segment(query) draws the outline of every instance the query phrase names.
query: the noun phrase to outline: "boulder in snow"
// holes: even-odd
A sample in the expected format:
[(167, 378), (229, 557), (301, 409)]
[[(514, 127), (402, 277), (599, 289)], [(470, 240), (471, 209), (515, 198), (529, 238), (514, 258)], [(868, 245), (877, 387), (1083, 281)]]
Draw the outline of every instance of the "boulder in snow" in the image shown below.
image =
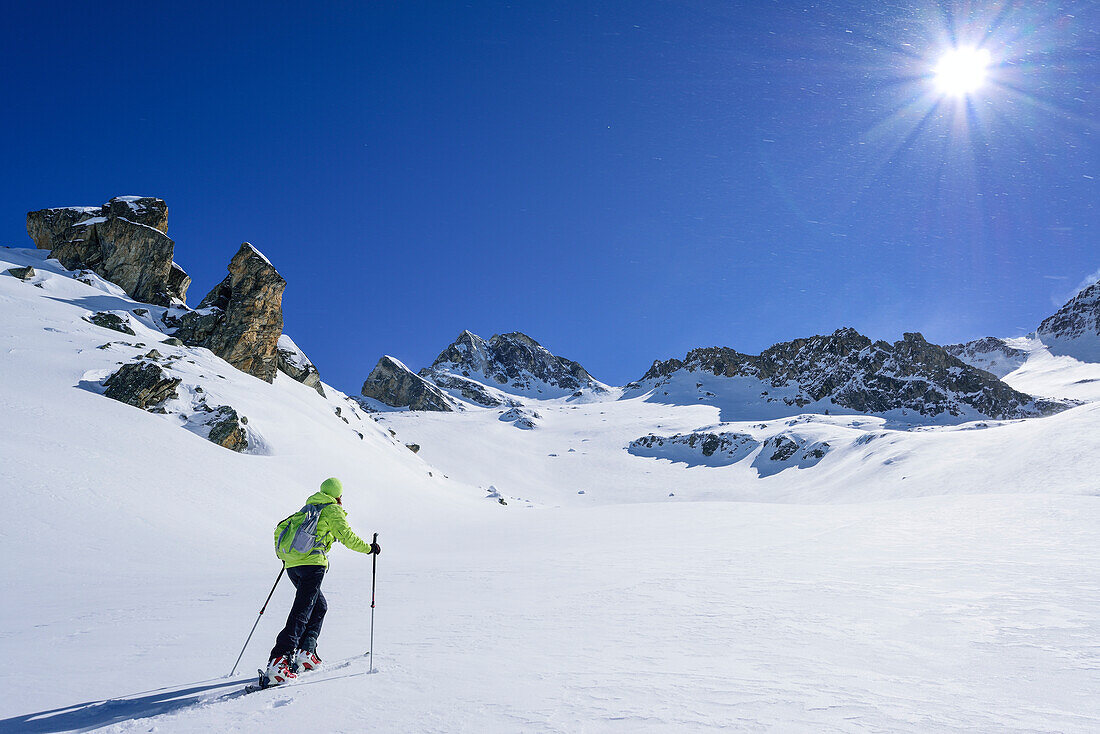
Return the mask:
[(237, 452), (241, 452), (248, 448), (247, 432), (245, 428), (247, 424), (247, 418), (238, 414), (236, 410), (229, 406), (222, 405), (214, 408), (210, 419), (207, 423), (209, 427), (208, 440), (223, 447)]
[(30, 266), (15, 268), (11, 268), (6, 271), (8, 274), (24, 282), (35, 276), (35, 272), (34, 268)]
[(182, 379), (170, 377), (159, 365), (143, 361), (123, 365), (103, 382), (105, 389), (104, 396), (152, 412), (164, 412), (161, 406), (166, 400), (178, 398), (177, 388)]
[(88, 321), (98, 326), (109, 329), (132, 336), (136, 334), (129, 324), (129, 316), (124, 317), (114, 313), (108, 312), (97, 312), (86, 318)]

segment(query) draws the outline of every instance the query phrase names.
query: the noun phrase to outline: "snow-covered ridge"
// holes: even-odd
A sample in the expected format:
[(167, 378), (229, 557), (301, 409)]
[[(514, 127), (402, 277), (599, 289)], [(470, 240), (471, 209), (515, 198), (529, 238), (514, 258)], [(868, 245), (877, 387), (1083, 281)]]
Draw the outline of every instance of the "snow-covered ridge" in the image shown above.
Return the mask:
[(495, 335), (487, 341), (467, 330), (442, 352), (429, 368), (422, 370), (420, 374), (427, 379), (444, 383), (456, 377), (470, 379), (509, 394), (543, 399), (568, 396), (579, 391), (606, 393), (607, 386), (595, 379), (577, 362), (555, 355), (531, 337), (519, 332)]
[(853, 412), (894, 417), (904, 422), (960, 422), (982, 417), (1002, 419), (1046, 415), (1068, 407), (1067, 403), (1037, 399), (1016, 391), (991, 374), (967, 364), (915, 333), (907, 333), (898, 343), (875, 342), (847, 327), (831, 334), (776, 344), (758, 355), (747, 355), (725, 347), (692, 350), (683, 360), (656, 361), (641, 380), (628, 386), (624, 398), (645, 395), (657, 402), (700, 402), (723, 406), (726, 420), (768, 418), (805, 412)]
[(1019, 368), (1026, 360), (1031, 350), (1012, 346), (1006, 340), (994, 337), (987, 337), (961, 344), (946, 345), (944, 349), (962, 361), (972, 366), (983, 369), (999, 378), (1003, 377)]

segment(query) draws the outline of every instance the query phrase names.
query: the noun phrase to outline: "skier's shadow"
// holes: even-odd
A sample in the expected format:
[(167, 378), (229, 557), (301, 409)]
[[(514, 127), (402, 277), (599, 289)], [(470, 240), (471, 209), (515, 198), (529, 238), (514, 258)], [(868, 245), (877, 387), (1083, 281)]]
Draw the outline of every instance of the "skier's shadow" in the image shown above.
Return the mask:
[(87, 731), (123, 721), (157, 716), (190, 706), (205, 698), (206, 694), (224, 688), (242, 688), (245, 682), (241, 679), (231, 680), (222, 679), (218, 682), (199, 684), (186, 688), (168, 688), (136, 694), (122, 698), (92, 701), (55, 709), (22, 715), (0, 720), (0, 734), (45, 734), (74, 731)]

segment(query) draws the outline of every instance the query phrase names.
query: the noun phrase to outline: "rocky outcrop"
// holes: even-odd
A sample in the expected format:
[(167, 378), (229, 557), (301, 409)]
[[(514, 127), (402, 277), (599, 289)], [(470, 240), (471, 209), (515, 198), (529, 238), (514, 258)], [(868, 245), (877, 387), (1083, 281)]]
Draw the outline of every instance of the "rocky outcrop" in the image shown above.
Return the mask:
[(501, 414), (499, 420), (503, 422), (511, 422), (515, 427), (526, 430), (533, 429), (537, 427), (536, 421), (541, 419), (541, 415), (536, 411), (519, 407), (514, 407)]
[(172, 261), (170, 268), (168, 279), (168, 292), (182, 303), (186, 303), (186, 296), (192, 281), (189, 275), (178, 265)]
[(448, 379), (448, 375), (469, 378), (504, 391), (540, 397), (560, 396), (584, 389), (605, 393), (606, 388), (594, 378), (578, 363), (555, 355), (529, 336), (516, 332), (494, 336), (487, 341), (469, 331), (465, 331), (439, 355), (430, 368), (422, 371), (421, 376), (441, 384)]
[(1100, 281), (1082, 290), (1054, 314), (1043, 321), (1038, 328), (1036, 335), (1054, 354), (1074, 357), (1082, 361), (1100, 362)]
[(167, 206), (163, 200), (151, 197), (128, 197), (115, 197), (101, 207), (69, 207), (39, 210), (27, 214), (27, 231), (38, 249), (46, 249), (66, 268), (72, 270), (87, 269), (120, 286), (132, 297), (139, 301), (161, 305), (185, 302), (190, 279), (180, 267), (173, 263), (174, 242), (167, 235)]
[(76, 224), (103, 217), (103, 207), (61, 207), (35, 211), (27, 213), (27, 231), (37, 248), (52, 251), (79, 234), (73, 229)]
[(174, 329), (173, 335), (189, 345), (206, 347), (238, 369), (269, 382), (273, 382), (278, 365), (278, 342), (283, 329), (282, 297), (286, 282), (269, 261), (249, 243), (244, 243), (228, 265), (229, 275), (206, 296), (195, 310), (166, 312), (164, 323)]
[(86, 318), (89, 322), (101, 327), (109, 329), (132, 336), (136, 334), (129, 322), (129, 316), (121, 316), (117, 314), (109, 312), (97, 312)]
[(158, 229), (113, 216), (104, 222), (92, 226), (102, 260), (94, 270), (104, 278), (120, 286), (137, 301), (162, 305), (170, 305), (174, 296), (181, 301), (185, 301), (185, 293), (173, 293), (170, 289), (170, 277), (172, 273), (174, 243), (169, 237)]
[(986, 337), (965, 343), (944, 346), (947, 352), (969, 365), (987, 371), (1000, 379), (1017, 369), (1027, 360), (1029, 352), (1009, 345), (1005, 340), (993, 337)]
[(104, 205), (104, 211), (102, 215), (111, 218), (120, 218), (156, 229), (163, 233), (167, 233), (167, 204), (161, 199), (153, 197), (129, 196), (120, 196), (112, 199)]
[(436, 386), (414, 373), (398, 360), (388, 356), (383, 356), (369, 375), (361, 390), (363, 396), (395, 408), (406, 407), (412, 410), (421, 410), (449, 412), (454, 410), (454, 406), (449, 398)]
[(326, 397), (317, 369), (308, 358), (289, 336), (282, 334), (277, 341), (278, 370), (318, 392), (321, 396)]
[(213, 409), (206, 423), (209, 427), (207, 439), (218, 445), (236, 452), (242, 452), (248, 448), (247, 432), (245, 427), (248, 422), (247, 418), (238, 414), (236, 410), (229, 406), (222, 405)]
[[(763, 382), (762, 399), (769, 402), (779, 400), (795, 410), (819, 401), (860, 412), (878, 414), (906, 410), (929, 418), (944, 414), (957, 417), (969, 412), (992, 418), (1015, 418), (1052, 413), (1067, 406), (1057, 403), (1037, 400), (1014, 390), (989, 373), (965, 364), (941, 347), (928, 343), (919, 333), (908, 333), (893, 345), (883, 341), (874, 342), (852, 329), (841, 329), (832, 334), (777, 344), (755, 357), (722, 347), (692, 350), (683, 360), (656, 361), (634, 389), (654, 389), (678, 377), (689, 382), (691, 373), (707, 373), (720, 377), (750, 377)], [(770, 396), (767, 388), (781, 388), (782, 397)]]
[(152, 412), (164, 412), (161, 406), (166, 400), (178, 398), (177, 388), (182, 379), (170, 377), (159, 365), (143, 361), (123, 365), (103, 382), (105, 389), (104, 396)]

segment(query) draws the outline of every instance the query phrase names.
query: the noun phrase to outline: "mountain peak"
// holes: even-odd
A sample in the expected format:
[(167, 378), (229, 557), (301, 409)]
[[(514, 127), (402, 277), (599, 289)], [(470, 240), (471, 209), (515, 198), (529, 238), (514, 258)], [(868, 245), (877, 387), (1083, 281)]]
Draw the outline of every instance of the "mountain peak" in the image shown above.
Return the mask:
[(601, 391), (605, 388), (578, 363), (555, 355), (530, 336), (518, 331), (494, 335), (488, 341), (465, 329), (455, 341), (439, 355), (428, 370), (422, 371), (422, 376), (440, 383), (453, 383), (455, 376), (476, 381), (505, 392), (536, 397), (560, 397), (586, 388)]
[(1082, 290), (1054, 314), (1042, 322), (1037, 331), (1037, 335), (1053, 354), (1073, 357), (1082, 361), (1096, 362), (1100, 360), (1100, 281)]

